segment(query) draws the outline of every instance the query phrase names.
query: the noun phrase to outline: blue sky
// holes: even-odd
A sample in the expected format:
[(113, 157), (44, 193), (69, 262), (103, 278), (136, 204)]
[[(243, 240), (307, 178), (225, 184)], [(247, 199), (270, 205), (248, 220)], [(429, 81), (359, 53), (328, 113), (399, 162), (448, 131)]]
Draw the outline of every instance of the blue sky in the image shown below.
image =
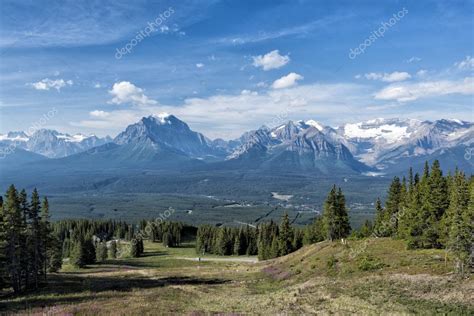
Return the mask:
[[(0, 13), (0, 134), (12, 130), (27, 130), (33, 125), (73, 133), (79, 132), (113, 136), (143, 116), (165, 112), (177, 115), (193, 128), (211, 137), (234, 138), (244, 131), (264, 125), (277, 125), (286, 120), (313, 119), (332, 126), (379, 117), (406, 117), (422, 119), (455, 118), (473, 121), (474, 67), (474, 1), (360, 1), (132, 1), (2, 1)], [(44, 119), (53, 108), (55, 115)]]

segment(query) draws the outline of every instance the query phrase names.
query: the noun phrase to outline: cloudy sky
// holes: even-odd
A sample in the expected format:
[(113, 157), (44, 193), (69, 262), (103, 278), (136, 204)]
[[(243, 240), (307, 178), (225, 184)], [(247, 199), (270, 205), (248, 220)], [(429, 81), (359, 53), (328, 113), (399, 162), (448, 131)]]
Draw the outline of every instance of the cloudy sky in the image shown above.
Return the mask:
[(264, 124), (272, 126), (288, 120), (313, 119), (332, 126), (379, 117), (406, 117), (424, 119), (455, 118), (473, 121), (474, 67), (474, 1), (376, 1), (249, 1), (117, 1), (36, 1), (2, 0), (0, 14), (0, 133), (39, 126), (70, 133), (82, 132), (113, 136), (143, 116), (165, 112), (174, 114), (210, 137), (232, 138)]

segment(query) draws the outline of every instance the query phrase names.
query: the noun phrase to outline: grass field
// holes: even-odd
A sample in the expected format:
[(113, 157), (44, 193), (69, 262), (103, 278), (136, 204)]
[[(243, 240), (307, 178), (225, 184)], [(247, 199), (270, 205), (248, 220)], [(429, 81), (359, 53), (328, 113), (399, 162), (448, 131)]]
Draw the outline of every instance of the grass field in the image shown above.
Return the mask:
[(68, 314), (83, 315), (139, 315), (174, 314), (203, 315), (212, 313), (239, 314), (354, 314), (389, 314), (393, 315), (418, 314), (432, 315), (437, 314), (470, 315), (474, 314), (474, 283), (471, 277), (459, 278), (452, 273), (452, 263), (442, 250), (406, 250), (403, 242), (389, 239), (371, 239), (366, 241), (348, 241), (347, 244), (324, 242), (305, 247), (285, 257), (258, 263), (241, 262), (242, 257), (226, 257), (229, 261), (190, 261), (183, 258), (196, 258), (192, 243), (180, 248), (164, 248), (159, 244), (145, 243), (145, 255), (140, 258), (111, 260), (103, 264), (90, 266), (85, 269), (75, 269), (66, 265), (61, 272), (50, 276), (50, 283), (39, 292), (21, 297), (8, 296), (0, 300), (0, 312), (5, 313), (60, 315)]

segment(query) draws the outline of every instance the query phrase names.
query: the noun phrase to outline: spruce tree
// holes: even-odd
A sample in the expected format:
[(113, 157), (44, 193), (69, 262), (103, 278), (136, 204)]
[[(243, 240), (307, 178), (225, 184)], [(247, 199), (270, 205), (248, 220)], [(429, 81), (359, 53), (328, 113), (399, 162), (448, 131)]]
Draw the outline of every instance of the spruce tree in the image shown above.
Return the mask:
[(35, 287), (39, 286), (38, 285), (38, 276), (42, 268), (42, 258), (43, 260), (42, 251), (42, 240), (40, 217), (41, 207), (40, 198), (37, 189), (35, 188), (32, 193), (30, 206), (29, 217), (28, 241), (30, 257), (31, 270)]
[(50, 260), (53, 254), (52, 249), (52, 231), (50, 226), (49, 203), (47, 197), (44, 197), (41, 209), (40, 234), (41, 254), (42, 268), (44, 279), (46, 280), (47, 271), (50, 264)]
[(356, 232), (356, 237), (360, 238), (364, 238), (369, 237), (372, 235), (373, 228), (372, 224), (370, 220), (366, 220), (359, 230), (360, 231)]
[(21, 210), (21, 226), (19, 227), (20, 235), (20, 249), (21, 253), (20, 258), (21, 282), (24, 289), (30, 289), (30, 276), (31, 272), (30, 267), (31, 258), (30, 253), (28, 247), (28, 234), (27, 219), (29, 211), (29, 204), (27, 200), (27, 193), (23, 188), (18, 197)]
[(6, 194), (6, 199), (4, 203), (4, 229), (6, 244), (6, 249), (5, 253), (7, 262), (6, 267), (9, 277), (11, 286), (15, 292), (20, 292), (22, 289), (21, 275), (22, 277), (21, 264), (21, 257), (22, 253), (21, 244), (22, 222), (22, 217), (21, 208), (18, 197), (18, 193), (14, 185), (11, 185)]
[(278, 243), (278, 256), (283, 256), (292, 252), (293, 251), (292, 242), (293, 244), (294, 233), (292, 228), (290, 224), (289, 217), (287, 213), (285, 213), (280, 224), (279, 230)]
[(394, 177), (389, 189), (387, 199), (385, 203), (385, 210), (383, 219), (384, 225), (387, 229), (387, 236), (395, 236), (398, 228), (398, 217), (399, 215), (402, 196), (402, 186), (399, 177)]
[(351, 229), (347, 212), (345, 204), (345, 198), (343, 194), (341, 189), (336, 190), (335, 184), (328, 195), (326, 200), (324, 204), (323, 217), (324, 229), (327, 240), (333, 240), (349, 236)]
[(306, 245), (312, 244), (318, 242), (323, 241), (326, 237), (324, 229), (324, 220), (322, 216), (318, 216), (313, 222), (312, 224), (305, 227), (304, 231), (303, 244)]
[(304, 235), (305, 230), (303, 229), (295, 229), (294, 232), (294, 236), (292, 244), (292, 247), (293, 251), (300, 249), (303, 245)]
[(4, 220), (4, 215), (3, 198), (4, 197), (0, 196), (0, 290), (4, 288), (6, 288), (8, 275), (6, 267), (7, 267), (7, 259), (5, 254), (7, 249), (6, 230), (6, 228)]
[(337, 233), (337, 204), (336, 189), (335, 184), (328, 195), (323, 208), (323, 215), (325, 238), (331, 241), (338, 238)]
[(468, 184), (463, 173), (456, 170), (453, 181), (452, 187), (450, 190), (450, 203), (448, 209), (444, 215), (440, 225), (441, 229), (441, 241), (445, 244), (447, 249), (452, 252), (456, 260), (456, 270), (463, 274), (466, 266), (472, 258), (472, 254), (474, 241), (474, 192), (472, 183)]
[(273, 235), (272, 238), (271, 245), (269, 250), (268, 259), (270, 259), (275, 258), (279, 256), (280, 244), (279, 239), (277, 235)]
[(57, 236), (53, 236), (50, 238), (51, 246), (51, 252), (49, 258), (48, 272), (56, 272), (60, 270), (62, 266), (62, 244), (60, 238)]
[(336, 211), (337, 209), (337, 220), (338, 234), (338, 238), (344, 238), (348, 237), (351, 231), (351, 228), (349, 218), (346, 207), (345, 198), (341, 188), (338, 188), (337, 197), (336, 195), (337, 206)]
[(85, 248), (82, 241), (80, 240), (79, 240), (75, 242), (71, 252), (70, 261), (70, 263), (74, 266), (79, 268), (83, 268), (86, 264), (86, 255), (84, 250)]
[(464, 174), (458, 170), (456, 170), (452, 180), (449, 197), (449, 206), (446, 212), (444, 213), (439, 226), (440, 240), (441, 244), (447, 245), (449, 238), (450, 231), (456, 214), (468, 208), (469, 200), (469, 186), (466, 179)]

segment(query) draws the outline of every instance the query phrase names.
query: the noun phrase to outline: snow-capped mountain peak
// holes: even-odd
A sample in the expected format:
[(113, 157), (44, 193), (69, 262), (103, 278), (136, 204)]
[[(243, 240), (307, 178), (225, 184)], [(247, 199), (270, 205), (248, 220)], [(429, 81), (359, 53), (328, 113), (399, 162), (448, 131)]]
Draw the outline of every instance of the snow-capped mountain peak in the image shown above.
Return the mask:
[(151, 116), (158, 120), (161, 124), (171, 124), (170, 118), (172, 115), (165, 112), (161, 112), (163, 113), (156, 114)]
[(314, 120), (308, 120), (304, 122), (307, 125), (314, 127), (320, 131), (323, 131), (324, 130), (324, 126), (318, 122)]

